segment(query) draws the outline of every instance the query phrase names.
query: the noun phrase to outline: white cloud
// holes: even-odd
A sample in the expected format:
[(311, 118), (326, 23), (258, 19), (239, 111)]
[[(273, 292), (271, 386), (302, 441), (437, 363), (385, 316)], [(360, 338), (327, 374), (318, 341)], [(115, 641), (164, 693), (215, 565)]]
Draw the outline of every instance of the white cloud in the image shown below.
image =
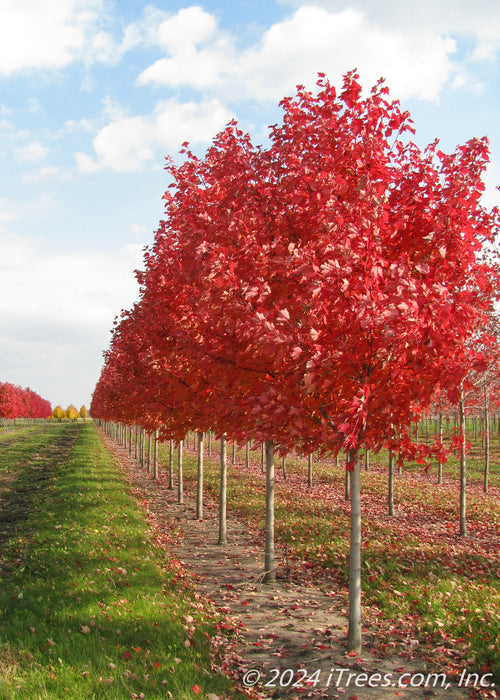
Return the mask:
[(217, 28), (216, 20), (198, 7), (187, 8), (160, 24), (156, 39), (167, 55), (156, 61), (139, 74), (137, 85), (154, 84), (173, 87), (188, 86), (198, 89), (212, 88), (224, 100), (250, 99), (262, 102), (272, 102), (293, 91), (299, 82), (313, 87), (319, 72), (325, 72), (334, 82), (348, 71), (357, 68), (366, 87), (370, 87), (381, 77), (385, 77), (393, 95), (401, 99), (416, 96), (426, 100), (435, 100), (453, 72), (452, 56), (456, 48), (455, 40), (423, 27), (384, 27), (366, 15), (365, 10), (351, 8), (335, 11), (322, 7), (310, 5), (299, 8), (291, 17), (270, 27), (260, 42), (237, 56), (233, 40)]
[(104, 16), (104, 0), (46, 0), (42, 3), (37, 0), (6, 0), (0, 4), (0, 74), (11, 75), (17, 72), (35, 69), (40, 70), (59, 69), (77, 60), (85, 59), (89, 61), (102, 60), (111, 60), (113, 56), (112, 39), (98, 27)]
[(500, 47), (500, 41), (495, 42), (491, 41), (485, 41), (477, 44), (474, 49), (472, 53), (472, 60), (479, 62), (494, 62)]
[(409, 31), (388, 31), (368, 22), (363, 13), (350, 9), (335, 14), (319, 7), (303, 7), (287, 20), (273, 26), (264, 34), (261, 44), (248, 50), (242, 57), (237, 70), (239, 84), (249, 87), (254, 98), (270, 100), (292, 91), (297, 83), (314, 84), (318, 72), (325, 72), (332, 82), (353, 68), (358, 68), (364, 86), (370, 87), (381, 77), (385, 77), (393, 95), (403, 99), (414, 95), (423, 99), (434, 100), (449, 77), (452, 69), (449, 57), (455, 50), (455, 41), (435, 35)]
[(45, 158), (49, 150), (37, 141), (35, 140), (24, 146), (18, 149), (17, 153), (20, 160), (28, 162), (34, 162), (42, 160)]
[[(417, 3), (405, 2), (398, 0), (315, 0), (314, 4), (332, 13), (341, 12), (347, 7), (362, 12), (371, 25), (385, 28), (389, 32), (417, 33), (437, 36), (461, 38), (473, 43), (472, 59), (476, 61), (493, 61), (500, 51), (500, 4), (494, 0), (477, 0), (473, 3), (467, 0), (421, 0)], [(282, 3), (296, 7), (307, 6), (311, 3), (307, 0), (289, 0)]]
[[(417, 3), (402, 2), (399, 0), (314, 0), (314, 5), (325, 9), (332, 13), (344, 11), (347, 7), (363, 12), (371, 23), (399, 30), (419, 30), (427, 28), (430, 32), (443, 34), (456, 33), (476, 37), (480, 40), (500, 38), (500, 5), (493, 0), (475, 0), (474, 4), (467, 0), (421, 0)], [(295, 7), (307, 6), (312, 3), (308, 0), (290, 0), (282, 3)]]
[(91, 173), (95, 172), (99, 170), (99, 166), (95, 160), (90, 156), (84, 153), (80, 152), (75, 152), (75, 157), (76, 165), (79, 172), (86, 173)]
[(189, 85), (197, 89), (201, 89), (217, 85), (224, 74), (230, 71), (236, 57), (232, 42), (228, 35), (218, 30), (216, 19), (198, 6), (181, 9), (176, 15), (167, 19), (160, 24), (153, 40), (170, 56), (158, 60), (142, 72), (137, 79), (138, 86), (153, 83), (165, 86), (177, 87), (181, 85)]
[(233, 116), (217, 99), (200, 103), (188, 102), (182, 103), (173, 99), (159, 104), (151, 115), (143, 115), (118, 118), (100, 130), (93, 142), (95, 158), (83, 153), (75, 153), (77, 167), (84, 172), (92, 172), (102, 167), (120, 171), (133, 171), (147, 163), (160, 158), (159, 154), (163, 151), (163, 155), (179, 148), (184, 141), (189, 141), (194, 144), (208, 143), (213, 137)]
[(148, 5), (144, 10), (143, 15), (140, 19), (127, 25), (124, 30), (122, 42), (119, 49), (123, 52), (133, 49), (141, 45), (150, 47), (158, 45), (158, 27), (170, 16), (167, 12), (160, 10), (152, 5)]
[(173, 58), (163, 58), (158, 60), (141, 73), (137, 80), (137, 85), (145, 85), (149, 83), (154, 83), (165, 86), (176, 87), (188, 85), (197, 89), (202, 89), (216, 86), (232, 64), (230, 59), (228, 47), (220, 44), (209, 49), (198, 51), (193, 45), (187, 45), (177, 52)]
[(217, 23), (214, 17), (198, 6), (181, 9), (175, 16), (165, 20), (158, 28), (157, 35), (158, 43), (170, 51), (175, 51), (181, 49), (187, 44), (195, 45), (203, 42), (211, 38), (215, 33), (217, 27)]

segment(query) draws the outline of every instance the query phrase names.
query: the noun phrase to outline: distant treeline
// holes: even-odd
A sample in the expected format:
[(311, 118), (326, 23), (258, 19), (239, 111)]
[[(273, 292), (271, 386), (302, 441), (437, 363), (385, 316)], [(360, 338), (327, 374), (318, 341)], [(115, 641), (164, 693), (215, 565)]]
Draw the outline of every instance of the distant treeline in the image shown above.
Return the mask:
[(0, 417), (9, 419), (22, 418), (49, 418), (52, 414), (52, 410), (50, 402), (44, 399), (30, 388), (26, 388), (7, 382), (0, 382)]

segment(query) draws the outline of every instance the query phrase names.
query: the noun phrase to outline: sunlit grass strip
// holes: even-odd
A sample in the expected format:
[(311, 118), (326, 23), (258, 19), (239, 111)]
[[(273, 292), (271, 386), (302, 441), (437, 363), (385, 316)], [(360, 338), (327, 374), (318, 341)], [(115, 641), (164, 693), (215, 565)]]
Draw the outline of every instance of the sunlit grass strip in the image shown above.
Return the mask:
[(54, 439), (59, 433), (58, 427), (48, 423), (44, 423), (33, 426), (19, 428), (14, 431), (0, 433), (0, 474), (4, 471), (9, 471), (25, 466), (32, 457), (41, 449)]
[[(155, 546), (141, 510), (129, 495), (115, 460), (106, 449), (91, 423), (63, 426), (64, 435), (78, 433), (76, 443), (65, 460), (45, 465), (51, 478), (44, 480), (35, 495), (29, 519), (16, 537), (2, 548), (0, 562), (0, 698), (125, 698), (136, 697), (185, 699), (209, 694), (226, 695), (231, 682), (213, 670), (213, 648), (209, 640), (219, 635), (218, 622), (203, 607), (177, 562), (166, 559), (165, 553)], [(29, 467), (19, 478), (28, 484), (32, 476)], [(230, 697), (241, 697), (233, 690)]]

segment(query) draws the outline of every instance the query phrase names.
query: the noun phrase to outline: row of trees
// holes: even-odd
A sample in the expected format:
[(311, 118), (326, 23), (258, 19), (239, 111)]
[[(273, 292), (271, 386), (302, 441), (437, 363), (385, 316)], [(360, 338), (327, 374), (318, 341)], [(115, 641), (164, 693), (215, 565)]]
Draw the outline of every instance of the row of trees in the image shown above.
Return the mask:
[(0, 382), (0, 417), (9, 419), (24, 418), (48, 418), (52, 411), (50, 402), (44, 399), (38, 394), (29, 388), (26, 388), (6, 382)]
[(65, 418), (75, 422), (78, 418), (82, 418), (84, 420), (87, 418), (88, 414), (86, 407), (82, 405), (79, 412), (73, 404), (70, 404), (65, 410), (59, 405), (55, 407), (52, 413), (52, 417), (61, 422)]
[(437, 436), (434, 445), (416, 444), (412, 427), (439, 397), (458, 406), (469, 386), (471, 372), (483, 370), (496, 338), (486, 327), (498, 286), (498, 266), (491, 248), (500, 225), (499, 210), (487, 211), (481, 204), (482, 178), (488, 159), (487, 139), (474, 139), (447, 156), (433, 143), (423, 151), (411, 141), (412, 122), (381, 81), (364, 97), (355, 72), (346, 76), (340, 93), (321, 75), (314, 94), (299, 86), (295, 97), (282, 100), (283, 122), (271, 128), (269, 148), (255, 147), (233, 122), (217, 136), (203, 159), (183, 147), (184, 164), (167, 163), (172, 183), (165, 195), (166, 216), (145, 256), (144, 270), (137, 273), (141, 288), (140, 301), (117, 321), (91, 405), (92, 416), (160, 431), (160, 437), (181, 441), (188, 430), (214, 433), (242, 442), (252, 439), (265, 443), (268, 498), (266, 512), (266, 571), (272, 564), (274, 450), (346, 452), (351, 484), (351, 534), (349, 648), (361, 650), (361, 536), (360, 451), (387, 448), (396, 456), (423, 459), (432, 452), (442, 463), (449, 453)]

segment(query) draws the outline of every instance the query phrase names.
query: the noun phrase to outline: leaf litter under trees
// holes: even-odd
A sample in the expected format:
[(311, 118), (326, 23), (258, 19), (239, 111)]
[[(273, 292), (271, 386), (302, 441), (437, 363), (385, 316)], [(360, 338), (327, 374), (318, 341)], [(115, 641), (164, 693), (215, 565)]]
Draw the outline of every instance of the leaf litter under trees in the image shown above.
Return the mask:
[[(138, 462), (128, 458), (126, 452), (108, 441), (108, 445), (117, 453), (138, 499), (143, 503), (155, 528), (177, 534), (170, 540), (173, 552), (193, 575), (198, 589), (239, 622), (242, 638), (239, 648), (240, 659), (233, 659), (235, 675), (239, 680), (247, 669), (259, 669), (264, 680), (270, 681), (275, 674), (271, 669), (278, 669), (287, 682), (287, 669), (306, 669), (318, 682), (302, 688), (279, 688), (279, 682), (266, 688), (258, 685), (264, 697), (358, 698), (366, 700), (403, 695), (418, 698), (441, 697), (453, 700), (472, 697), (469, 689), (456, 687), (462, 669), (471, 670), (459, 642), (447, 634), (446, 622), (442, 624), (442, 635), (432, 637), (420, 625), (415, 611), (397, 613), (397, 602), (404, 597), (391, 583), (384, 584), (395, 602), (392, 620), (384, 619), (372, 604), (364, 622), (365, 646), (361, 656), (347, 654), (345, 635), (347, 620), (345, 614), (346, 594), (345, 579), (333, 578), (331, 569), (303, 554), (302, 558), (290, 548), (285, 559), (280, 536), (280, 575), (271, 588), (263, 583), (261, 560), (262, 536), (253, 515), (248, 515), (244, 503), (232, 503), (232, 516), (228, 522), (228, 546), (217, 546), (217, 496), (210, 488), (206, 496), (204, 520), (196, 520), (194, 460), (183, 505), (178, 503), (173, 489), (167, 489), (166, 470), (161, 465), (159, 480), (154, 480)], [(455, 534), (446, 531), (442, 518), (411, 502), (409, 493), (405, 493), (403, 509), (398, 509), (392, 535), (379, 544), (384, 548), (414, 521), (413, 530), (421, 542), (422, 561), (430, 561), (444, 545), (449, 557), (447, 564), (452, 575), (459, 574), (467, 548), (460, 545)], [(301, 497), (315, 501), (322, 510), (332, 509), (335, 493), (321, 475), (313, 491), (304, 488), (305, 474), (295, 472), (280, 489), (280, 497), (289, 498), (283, 507), (291, 511)], [(436, 688), (367, 687), (364, 673), (376, 680), (376, 674), (392, 674), (391, 679), (411, 673), (417, 682), (423, 675), (446, 673), (449, 687), (441, 688), (441, 677)], [(366, 506), (371, 519), (384, 519), (382, 498), (368, 491)], [(252, 462), (246, 481), (255, 484), (264, 479), (258, 465)], [(394, 557), (401, 557), (402, 577), (411, 577), (411, 571), (403, 571), (409, 560), (399, 552), (393, 542)], [(491, 533), (477, 531), (481, 549), (487, 550)], [(311, 542), (307, 534), (296, 532), (297, 543), (307, 547)], [(405, 478), (398, 483), (398, 489), (411, 489), (411, 479)], [(372, 553), (366, 563), (370, 578), (377, 575), (376, 568), (367, 565)], [(344, 684), (349, 672), (353, 674), (349, 685)], [(471, 578), (481, 574), (470, 569)], [(353, 685), (359, 676), (361, 687)], [(329, 687), (325, 686), (333, 668)], [(481, 697), (496, 697), (488, 692)], [(380, 574), (385, 565), (380, 562)]]

